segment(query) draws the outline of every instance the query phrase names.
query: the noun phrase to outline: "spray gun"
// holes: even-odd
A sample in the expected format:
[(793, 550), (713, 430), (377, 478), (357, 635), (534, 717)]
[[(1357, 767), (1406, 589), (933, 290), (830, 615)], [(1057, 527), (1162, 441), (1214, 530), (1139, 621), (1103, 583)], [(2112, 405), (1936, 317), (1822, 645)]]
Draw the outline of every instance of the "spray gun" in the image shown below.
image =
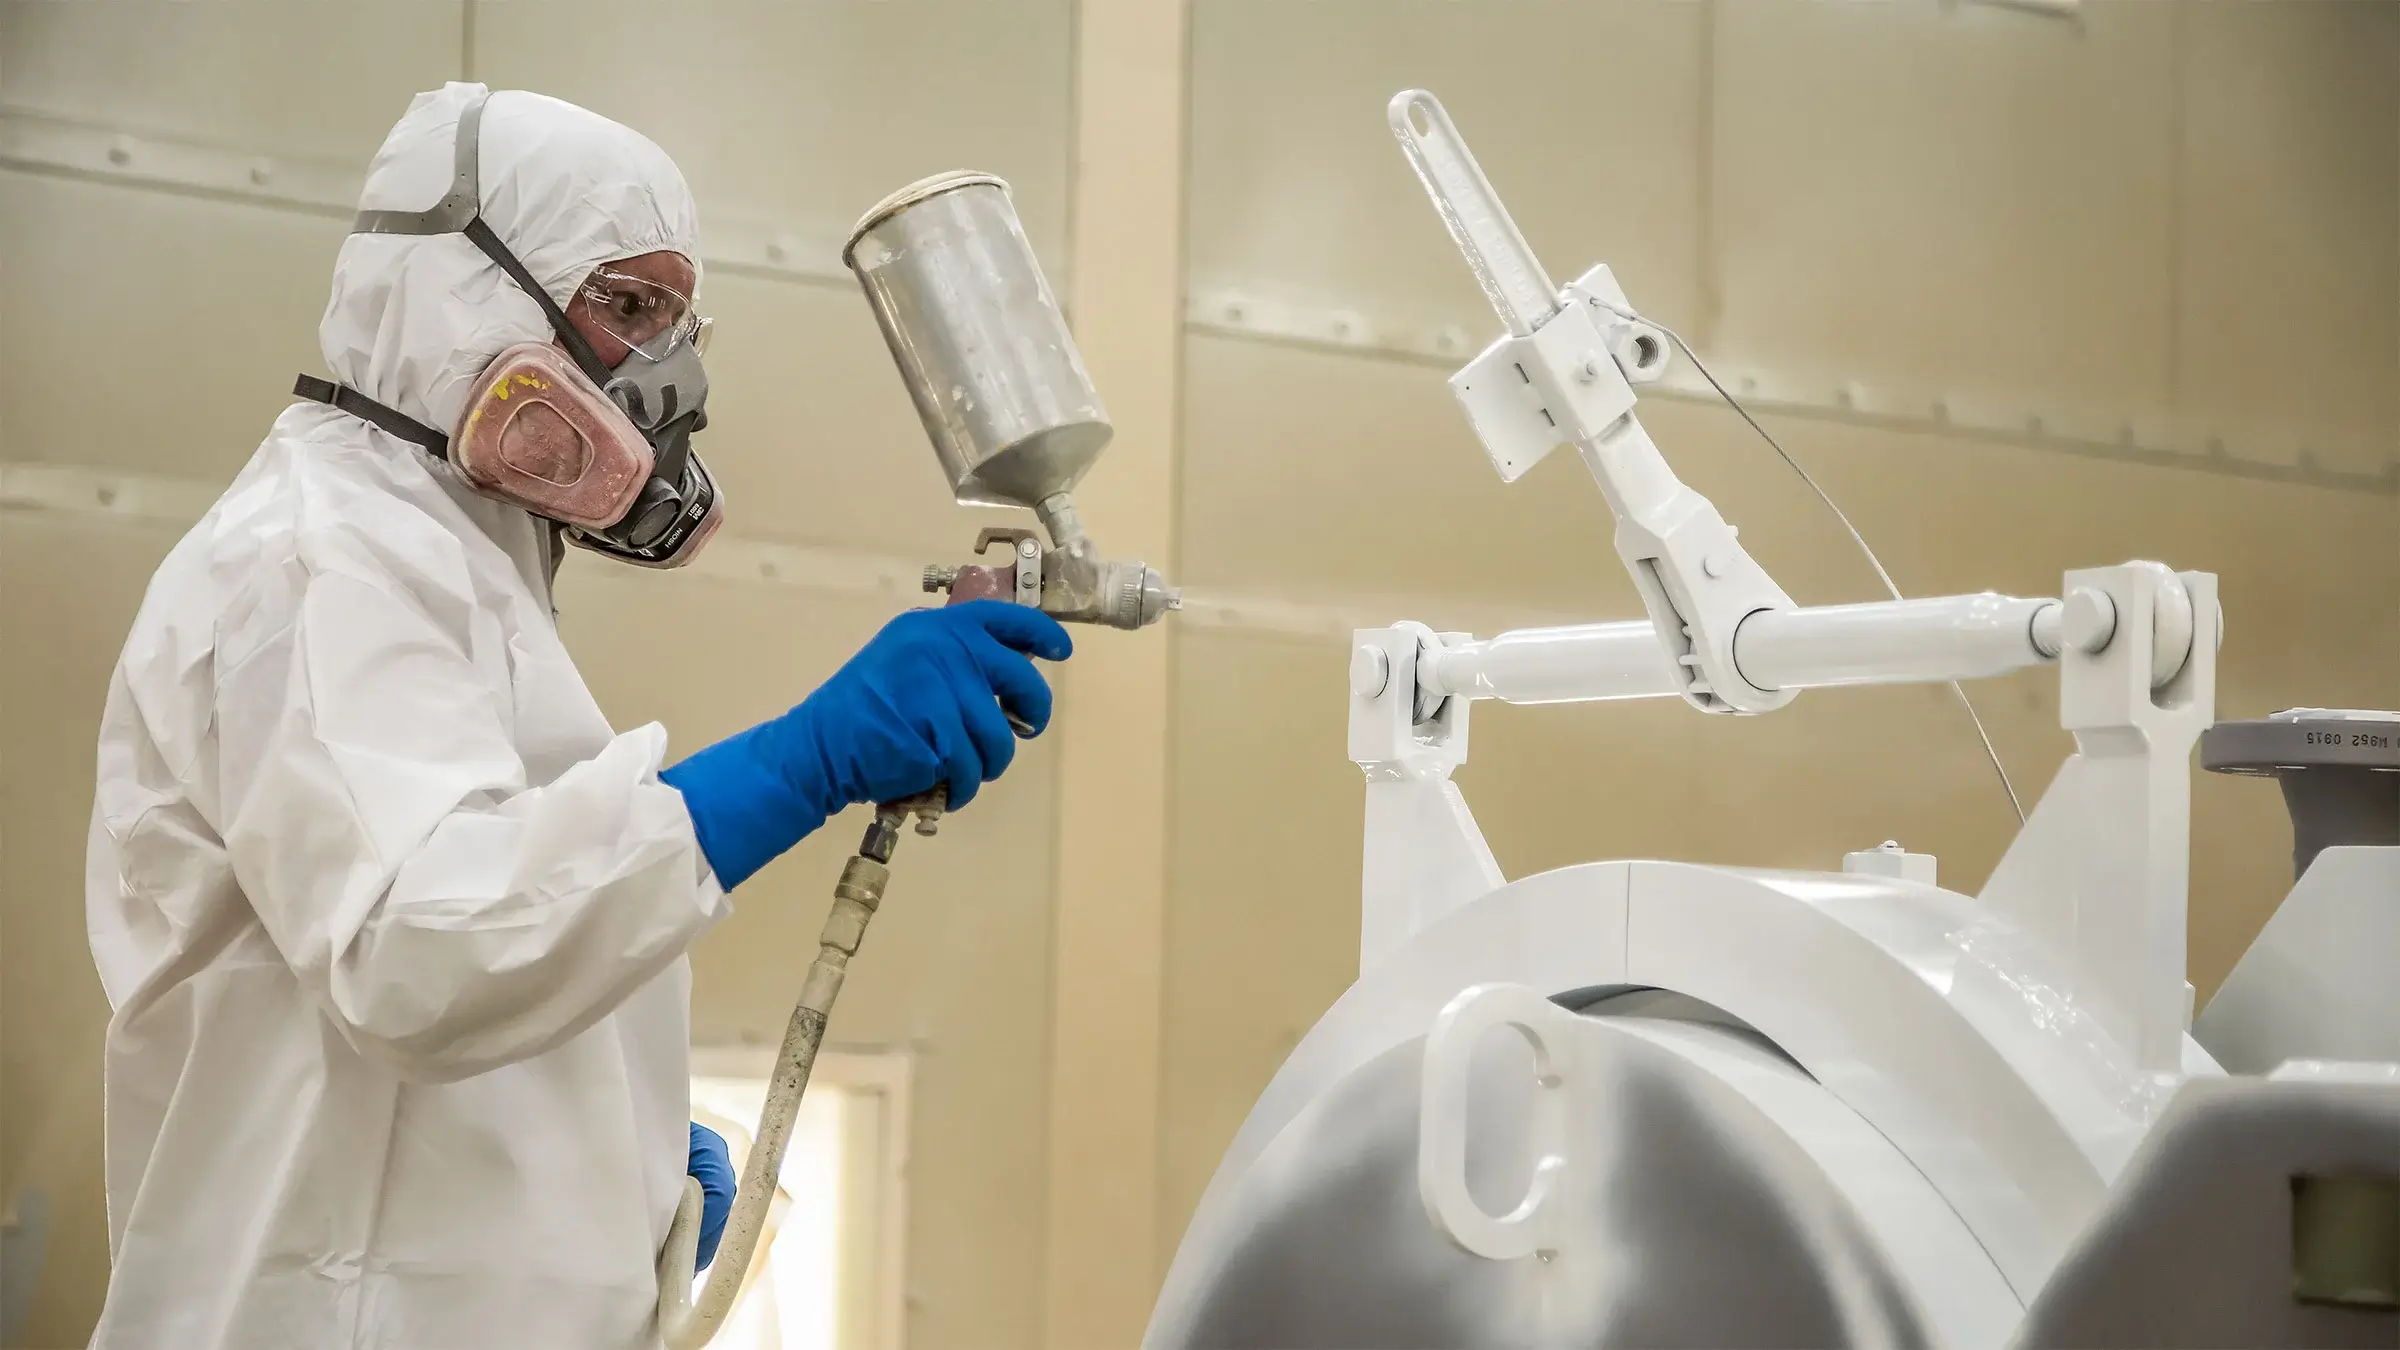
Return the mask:
[[(1052, 543), (1046, 551), (1032, 529), (986, 528), (976, 542), (978, 556), (1004, 544), (1009, 555), (1000, 563), (926, 567), (924, 590), (946, 594), (945, 605), (992, 598), (1034, 606), (1060, 620), (1138, 630), (1180, 607), (1180, 595), (1144, 563), (1106, 560), (1080, 523), (1070, 494), (1114, 433), (999, 177), (954, 172), (920, 181), (888, 197), (864, 216), (842, 252), (858, 277), (959, 503), (1031, 508)], [(701, 1203), (699, 1184), (690, 1178), (658, 1262), (660, 1339), (669, 1350), (698, 1350), (719, 1330), (743, 1284), (779, 1183), (783, 1155), (836, 997), (889, 881), (889, 865), (904, 824), (932, 836), (948, 803), (945, 787), (878, 808), (855, 855), (847, 862), (787, 1030), (707, 1285), (696, 1302), (692, 1295)]]
[(925, 570), (924, 589), (962, 599), (1001, 598), (1035, 606), (1059, 620), (1138, 630), (1180, 606), (1179, 595), (1144, 563), (1105, 560), (1080, 523), (1071, 493), (1113, 434), (1068, 328), (1020, 225), (1002, 179), (961, 171), (925, 179), (888, 197), (861, 220), (843, 254), (859, 278), (958, 503), (1033, 509), (1052, 545), (1045, 551), (1029, 529), (985, 529), (975, 545), (979, 556), (1004, 543), (1010, 555), (996, 565), (932, 566)]

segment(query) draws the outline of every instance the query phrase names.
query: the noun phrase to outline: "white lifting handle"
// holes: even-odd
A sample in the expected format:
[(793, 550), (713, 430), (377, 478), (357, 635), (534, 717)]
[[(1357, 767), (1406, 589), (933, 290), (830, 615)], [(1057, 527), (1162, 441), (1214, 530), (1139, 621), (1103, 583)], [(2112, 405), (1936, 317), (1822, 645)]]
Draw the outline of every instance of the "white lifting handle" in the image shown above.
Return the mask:
[(1437, 99), (1425, 90), (1407, 90), (1393, 97), (1386, 110), (1390, 126), (1502, 322), (1515, 337), (1528, 337), (1561, 308), (1558, 292)]
[[(1433, 1227), (1468, 1253), (1496, 1261), (1556, 1250), (1569, 1152), (1568, 1081), (1574, 1070), (1571, 1042), (1555, 1034), (1570, 1026), (1573, 1015), (1525, 986), (1486, 983), (1463, 990), (1438, 1014), (1424, 1050), (1418, 1162), (1419, 1192)], [(1498, 1218), (1483, 1210), (1468, 1191), (1464, 1165), (1471, 1056), (1483, 1033), (1505, 1025), (1522, 1035), (1535, 1054), (1537, 1084), (1532, 1113), (1532, 1136), (1537, 1159), (1528, 1192), (1509, 1214)]]

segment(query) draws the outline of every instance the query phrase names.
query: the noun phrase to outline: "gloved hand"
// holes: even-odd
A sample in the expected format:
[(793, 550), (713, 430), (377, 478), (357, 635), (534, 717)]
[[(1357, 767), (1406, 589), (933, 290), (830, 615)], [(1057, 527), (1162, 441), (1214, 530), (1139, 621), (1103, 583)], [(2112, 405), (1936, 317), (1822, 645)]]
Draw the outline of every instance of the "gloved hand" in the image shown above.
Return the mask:
[(694, 1122), (690, 1126), (690, 1139), (686, 1174), (700, 1182), (703, 1194), (703, 1206), (697, 1248), (695, 1270), (707, 1269), (717, 1251), (736, 1191), (736, 1179), (725, 1140), (713, 1130)]
[(722, 886), (731, 889), (848, 805), (894, 801), (946, 783), (950, 810), (962, 807), (1012, 762), (1017, 737), (1011, 717), (1039, 735), (1051, 717), (1052, 693), (1027, 654), (1055, 661), (1069, 657), (1073, 643), (1059, 623), (1035, 609), (997, 600), (981, 600), (900, 614), (797, 708), (696, 753), (660, 775), (683, 794), (704, 854)]

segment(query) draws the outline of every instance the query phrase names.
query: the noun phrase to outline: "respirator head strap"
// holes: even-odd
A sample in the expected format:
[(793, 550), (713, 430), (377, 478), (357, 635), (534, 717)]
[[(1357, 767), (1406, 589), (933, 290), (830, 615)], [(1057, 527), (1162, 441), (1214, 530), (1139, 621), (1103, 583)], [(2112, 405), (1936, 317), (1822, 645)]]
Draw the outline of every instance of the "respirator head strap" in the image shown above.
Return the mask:
[(536, 280), (481, 216), (477, 214), (460, 231), (521, 287), (542, 309), (556, 336), (577, 365), (596, 385), (605, 386), (612, 373), (600, 360), (596, 351)]
[(326, 405), (365, 421), (393, 436), (420, 446), (435, 459), (448, 462), (448, 438), (434, 429), (344, 385), (303, 373), (297, 377), (293, 392), (295, 396)]
[(442, 199), (425, 211), (361, 210), (355, 218), (352, 233), (426, 236), (455, 233), (463, 234), (539, 305), (557, 337), (581, 370), (598, 385), (605, 385), (611, 374), (589, 342), (578, 332), (535, 278), (480, 215), (479, 163), (480, 121), (490, 96), (487, 90), (462, 109), (457, 126), (452, 186)]
[(431, 209), (419, 211), (361, 209), (354, 219), (352, 233), (426, 236), (461, 232), (479, 214), (479, 121), (489, 97), (488, 91), (472, 100), (461, 112), (457, 126), (452, 187)]

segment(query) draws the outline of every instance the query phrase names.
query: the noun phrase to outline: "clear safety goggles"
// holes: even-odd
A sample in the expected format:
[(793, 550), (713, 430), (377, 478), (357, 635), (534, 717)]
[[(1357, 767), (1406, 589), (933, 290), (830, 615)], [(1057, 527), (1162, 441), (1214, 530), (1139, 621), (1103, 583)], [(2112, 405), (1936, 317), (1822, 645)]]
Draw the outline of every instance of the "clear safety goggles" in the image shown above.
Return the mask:
[(596, 325), (647, 359), (663, 359), (685, 344), (705, 356), (714, 320), (698, 315), (688, 297), (664, 284), (601, 267), (589, 275), (578, 292)]

